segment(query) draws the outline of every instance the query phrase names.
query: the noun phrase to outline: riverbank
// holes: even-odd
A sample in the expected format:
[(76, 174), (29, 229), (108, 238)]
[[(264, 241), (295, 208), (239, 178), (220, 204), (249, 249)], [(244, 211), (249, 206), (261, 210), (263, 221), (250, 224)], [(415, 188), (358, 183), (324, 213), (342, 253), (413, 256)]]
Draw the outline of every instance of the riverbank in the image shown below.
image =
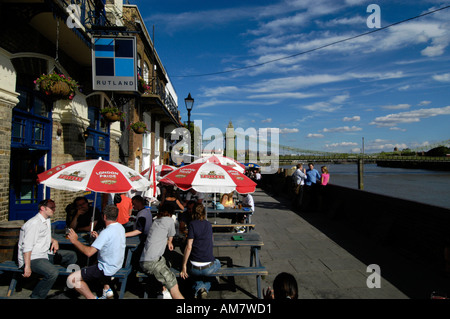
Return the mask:
[(423, 169), (437, 171), (450, 171), (450, 161), (443, 161), (431, 162), (433, 161), (428, 162), (412, 160), (409, 161), (405, 160), (401, 161), (397, 160), (376, 160), (376, 164), (381, 167), (399, 168), (412, 169)]

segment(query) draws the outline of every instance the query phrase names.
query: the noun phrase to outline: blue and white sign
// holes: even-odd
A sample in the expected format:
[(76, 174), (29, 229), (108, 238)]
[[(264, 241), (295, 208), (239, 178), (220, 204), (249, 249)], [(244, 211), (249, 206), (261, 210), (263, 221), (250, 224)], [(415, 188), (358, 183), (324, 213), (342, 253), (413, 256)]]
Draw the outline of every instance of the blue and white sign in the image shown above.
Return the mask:
[(135, 37), (93, 37), (92, 61), (93, 83), (93, 89), (105, 91), (137, 91), (137, 85), (136, 47), (136, 41)]

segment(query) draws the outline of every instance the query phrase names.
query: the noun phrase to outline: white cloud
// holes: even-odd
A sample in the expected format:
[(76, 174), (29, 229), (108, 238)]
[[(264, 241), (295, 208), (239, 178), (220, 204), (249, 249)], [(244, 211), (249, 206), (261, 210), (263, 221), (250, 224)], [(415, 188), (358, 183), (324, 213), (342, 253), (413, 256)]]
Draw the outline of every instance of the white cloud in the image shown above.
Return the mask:
[(407, 109), (411, 107), (411, 105), (407, 104), (399, 104), (395, 105), (389, 105), (381, 106), (381, 108), (386, 109), (390, 109), (394, 110), (399, 109)]
[(352, 117), (344, 117), (343, 120), (344, 122), (355, 121), (360, 121), (360, 116), (354, 116)]
[(390, 127), (390, 130), (396, 131), (400, 131), (405, 132), (406, 130), (407, 129), (402, 129), (398, 127)]
[(317, 102), (310, 105), (302, 106), (302, 108), (308, 110), (316, 112), (322, 111), (320, 112), (333, 112), (340, 108), (340, 106), (334, 106), (327, 102)]
[(323, 138), (324, 136), (323, 134), (313, 133), (309, 133), (307, 136), (307, 138)]
[(288, 129), (290, 128), (282, 128), (284, 129), (280, 129), (279, 132), (281, 134), (285, 134), (296, 133), (300, 131), (296, 128)]
[(444, 73), (446, 74), (436, 75), (432, 76), (433, 79), (440, 82), (450, 82), (450, 73)]
[(425, 106), (431, 104), (431, 101), (422, 101), (417, 105), (421, 106)]
[(370, 124), (379, 127), (392, 127), (396, 126), (400, 124), (409, 123), (419, 122), (421, 119), (426, 118), (433, 117), (441, 115), (450, 115), (450, 106), (445, 106), (447, 107), (440, 108), (420, 109), (407, 112), (403, 112), (395, 114), (391, 114), (375, 118)]
[(347, 126), (343, 126), (345, 127), (329, 128), (324, 128), (322, 131), (322, 132), (327, 133), (344, 132), (350, 132), (361, 131), (362, 129), (362, 128), (354, 126), (351, 127)]
[(210, 88), (205, 88), (204, 90), (204, 94), (202, 94), (206, 97), (212, 97), (220, 95), (234, 94), (240, 90), (237, 87), (233, 86), (220, 86), (222, 87)]
[(358, 146), (358, 143), (352, 142), (342, 142), (338, 143), (326, 144), (327, 149), (328, 148), (343, 147), (354, 146)]
[(271, 123), (272, 122), (272, 118), (269, 118), (261, 120), (262, 123)]

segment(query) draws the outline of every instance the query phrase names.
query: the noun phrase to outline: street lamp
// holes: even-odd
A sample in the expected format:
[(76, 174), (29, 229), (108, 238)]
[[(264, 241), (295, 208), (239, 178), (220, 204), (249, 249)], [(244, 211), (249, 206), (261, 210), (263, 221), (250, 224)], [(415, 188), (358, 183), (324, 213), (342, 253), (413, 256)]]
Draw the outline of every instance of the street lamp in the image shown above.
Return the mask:
[[(193, 109), (194, 100), (191, 96), (191, 94), (189, 93), (187, 98), (185, 98), (185, 102), (186, 108), (188, 112), (188, 127), (189, 133), (191, 132), (190, 129), (190, 118), (192, 107)], [(192, 142), (191, 143), (191, 152), (190, 152), (192, 155)], [(191, 136), (190, 139), (192, 141), (192, 138)]]
[(194, 101), (194, 99), (192, 98), (190, 93), (189, 93), (187, 98), (185, 98), (185, 102), (186, 108), (188, 112), (188, 127), (190, 130), (190, 114), (193, 107)]

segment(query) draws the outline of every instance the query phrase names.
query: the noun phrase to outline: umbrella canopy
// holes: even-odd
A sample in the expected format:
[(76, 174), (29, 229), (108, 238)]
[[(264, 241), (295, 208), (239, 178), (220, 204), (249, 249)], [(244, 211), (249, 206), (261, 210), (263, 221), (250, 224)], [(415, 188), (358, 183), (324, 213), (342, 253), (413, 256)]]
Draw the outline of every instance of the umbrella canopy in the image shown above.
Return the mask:
[(127, 192), (132, 189), (135, 190), (144, 190), (150, 186), (150, 182), (134, 170), (116, 162), (107, 161), (100, 159), (95, 160), (85, 160), (75, 161), (59, 165), (44, 172), (38, 175), (38, 182), (52, 188), (70, 191), (90, 191), (102, 193), (122, 193)]
[(194, 161), (193, 164), (196, 163), (202, 163), (209, 162), (222, 165), (227, 166), (236, 170), (237, 170), (242, 173), (245, 172), (245, 166), (232, 158), (224, 156), (217, 155), (213, 155), (207, 157), (201, 158)]
[(260, 168), (260, 165), (253, 163), (245, 163), (245, 165), (244, 163), (245, 167), (250, 168)]
[[(154, 160), (153, 160), (150, 168), (141, 172), (141, 176), (142, 175), (150, 181), (150, 186), (147, 192), (146, 193), (152, 197), (156, 198), (156, 192), (157, 194), (156, 185), (157, 184), (156, 177), (156, 168)], [(158, 165), (161, 166), (163, 165)]]
[(204, 163), (195, 163), (184, 166), (166, 175), (160, 182), (172, 181), (176, 186), (183, 190), (187, 190), (191, 188), (199, 192), (206, 193), (228, 193), (235, 191), (242, 194), (255, 192), (256, 183), (240, 172), (228, 166), (207, 162)]
[[(160, 175), (158, 176), (163, 176), (170, 172), (171, 172), (178, 168), (177, 167), (169, 165), (164, 164), (160, 165), (156, 165), (155, 170), (156, 173)], [(141, 172), (140, 174), (144, 176), (150, 171), (151, 167), (150, 167)], [(153, 162), (152, 163), (153, 165)]]

